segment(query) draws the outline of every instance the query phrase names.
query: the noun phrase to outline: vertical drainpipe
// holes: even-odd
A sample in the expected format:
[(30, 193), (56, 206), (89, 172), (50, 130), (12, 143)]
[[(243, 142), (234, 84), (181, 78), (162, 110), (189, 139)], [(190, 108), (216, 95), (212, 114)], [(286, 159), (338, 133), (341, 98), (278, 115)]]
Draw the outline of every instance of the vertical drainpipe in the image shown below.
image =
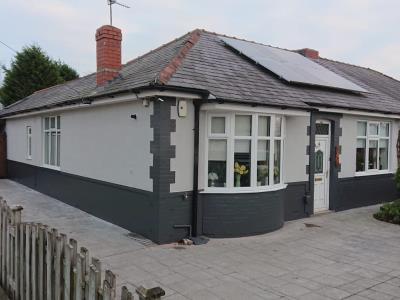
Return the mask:
[(198, 176), (199, 154), (199, 126), (200, 122), (199, 118), (200, 114), (201, 100), (194, 100), (195, 115), (194, 124), (194, 154), (193, 177), (193, 185), (192, 208), (192, 220), (193, 236), (196, 237), (201, 235), (201, 212), (200, 204), (198, 200)]

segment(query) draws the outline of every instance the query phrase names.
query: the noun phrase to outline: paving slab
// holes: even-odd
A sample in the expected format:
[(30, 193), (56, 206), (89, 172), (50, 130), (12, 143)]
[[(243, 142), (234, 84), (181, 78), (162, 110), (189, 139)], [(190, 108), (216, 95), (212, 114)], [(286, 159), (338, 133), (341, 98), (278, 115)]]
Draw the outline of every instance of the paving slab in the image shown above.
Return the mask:
[[(157, 245), (146, 239), (33, 190), (9, 180), (0, 180), (0, 194), (12, 205), (23, 205), (23, 220), (43, 223), (56, 228), (79, 241), (79, 245), (89, 248), (91, 253), (101, 259), (106, 268), (112, 269), (117, 275), (118, 286), (125, 285), (133, 289), (141, 284), (147, 287), (158, 285), (166, 290), (166, 299), (292, 299), (370, 299), (400, 299), (400, 226), (377, 221), (371, 216), (378, 208), (378, 205), (288, 222), (280, 230), (267, 234), (250, 237), (223, 239), (210, 239), (207, 244), (197, 246)], [(318, 227), (307, 227), (304, 223), (317, 225)]]

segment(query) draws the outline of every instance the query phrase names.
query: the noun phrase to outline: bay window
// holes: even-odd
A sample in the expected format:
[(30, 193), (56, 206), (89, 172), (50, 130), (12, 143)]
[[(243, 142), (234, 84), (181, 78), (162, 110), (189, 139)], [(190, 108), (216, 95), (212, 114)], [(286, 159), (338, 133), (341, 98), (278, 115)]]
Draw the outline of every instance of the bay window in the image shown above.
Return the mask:
[(45, 117), (43, 120), (44, 126), (43, 124), (44, 132), (44, 143), (43, 147), (44, 153), (44, 165), (51, 167), (56, 167), (57, 169), (60, 165), (60, 149), (61, 131), (60, 116), (55, 116), (53, 117)]
[(227, 113), (225, 114), (213, 114), (208, 116), (207, 157), (208, 162), (206, 171), (207, 181), (207, 189), (214, 191), (238, 191), (267, 190), (282, 184), (282, 171), (283, 131), (284, 125), (282, 116), (245, 113)]
[(366, 121), (357, 121), (356, 162), (356, 172), (361, 174), (365, 173), (370, 174), (388, 171), (389, 167), (389, 156), (390, 134), (390, 123), (386, 122)]

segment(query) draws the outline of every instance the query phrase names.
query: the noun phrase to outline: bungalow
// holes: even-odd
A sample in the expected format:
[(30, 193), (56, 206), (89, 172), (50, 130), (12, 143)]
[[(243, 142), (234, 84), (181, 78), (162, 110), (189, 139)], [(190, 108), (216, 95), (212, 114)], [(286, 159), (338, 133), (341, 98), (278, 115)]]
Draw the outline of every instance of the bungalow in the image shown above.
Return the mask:
[(175, 241), (187, 236), (234, 237), (265, 233), (281, 228), (285, 221), (306, 217), (326, 211), (338, 211), (393, 200), (398, 196), (394, 180), (397, 163), (396, 146), (400, 123), (400, 82), (373, 70), (319, 57), (318, 51), (307, 49), (291, 51), (200, 30), (195, 30), (123, 65), (121, 61), (121, 32), (117, 27), (103, 26), (96, 32), (97, 54), (97, 72), (81, 78), (37, 92), (0, 111), (0, 163), (2, 175), (160, 243)]

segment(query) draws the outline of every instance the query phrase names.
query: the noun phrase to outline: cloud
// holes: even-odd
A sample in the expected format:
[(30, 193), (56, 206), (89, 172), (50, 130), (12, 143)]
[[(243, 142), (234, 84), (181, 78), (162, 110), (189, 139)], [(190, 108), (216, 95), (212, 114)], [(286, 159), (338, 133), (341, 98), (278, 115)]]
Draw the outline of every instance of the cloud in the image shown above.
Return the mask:
[[(377, 0), (305, 0), (301, 1), (295, 0), (205, 0), (199, 1), (177, 0), (120, 0), (130, 6), (130, 10), (115, 5), (113, 12), (115, 25), (123, 29), (123, 61), (129, 60), (154, 48), (195, 28), (202, 28), (290, 49), (309, 47), (318, 49), (322, 56), (361, 65), (376, 66), (400, 78), (400, 69), (397, 48), (400, 39), (398, 24), (400, 1), (390, 0), (381, 1)], [(7, 40), (13, 47), (17, 48), (31, 42), (37, 42), (54, 57), (63, 59), (84, 74), (95, 70), (95, 45), (94, 36), (96, 28), (108, 21), (108, 9), (105, 0), (2, 0), (0, 7), (0, 17), (5, 24), (10, 24), (12, 31), (0, 27), (0, 37)], [(0, 60), (8, 61), (12, 54), (7, 54)]]

